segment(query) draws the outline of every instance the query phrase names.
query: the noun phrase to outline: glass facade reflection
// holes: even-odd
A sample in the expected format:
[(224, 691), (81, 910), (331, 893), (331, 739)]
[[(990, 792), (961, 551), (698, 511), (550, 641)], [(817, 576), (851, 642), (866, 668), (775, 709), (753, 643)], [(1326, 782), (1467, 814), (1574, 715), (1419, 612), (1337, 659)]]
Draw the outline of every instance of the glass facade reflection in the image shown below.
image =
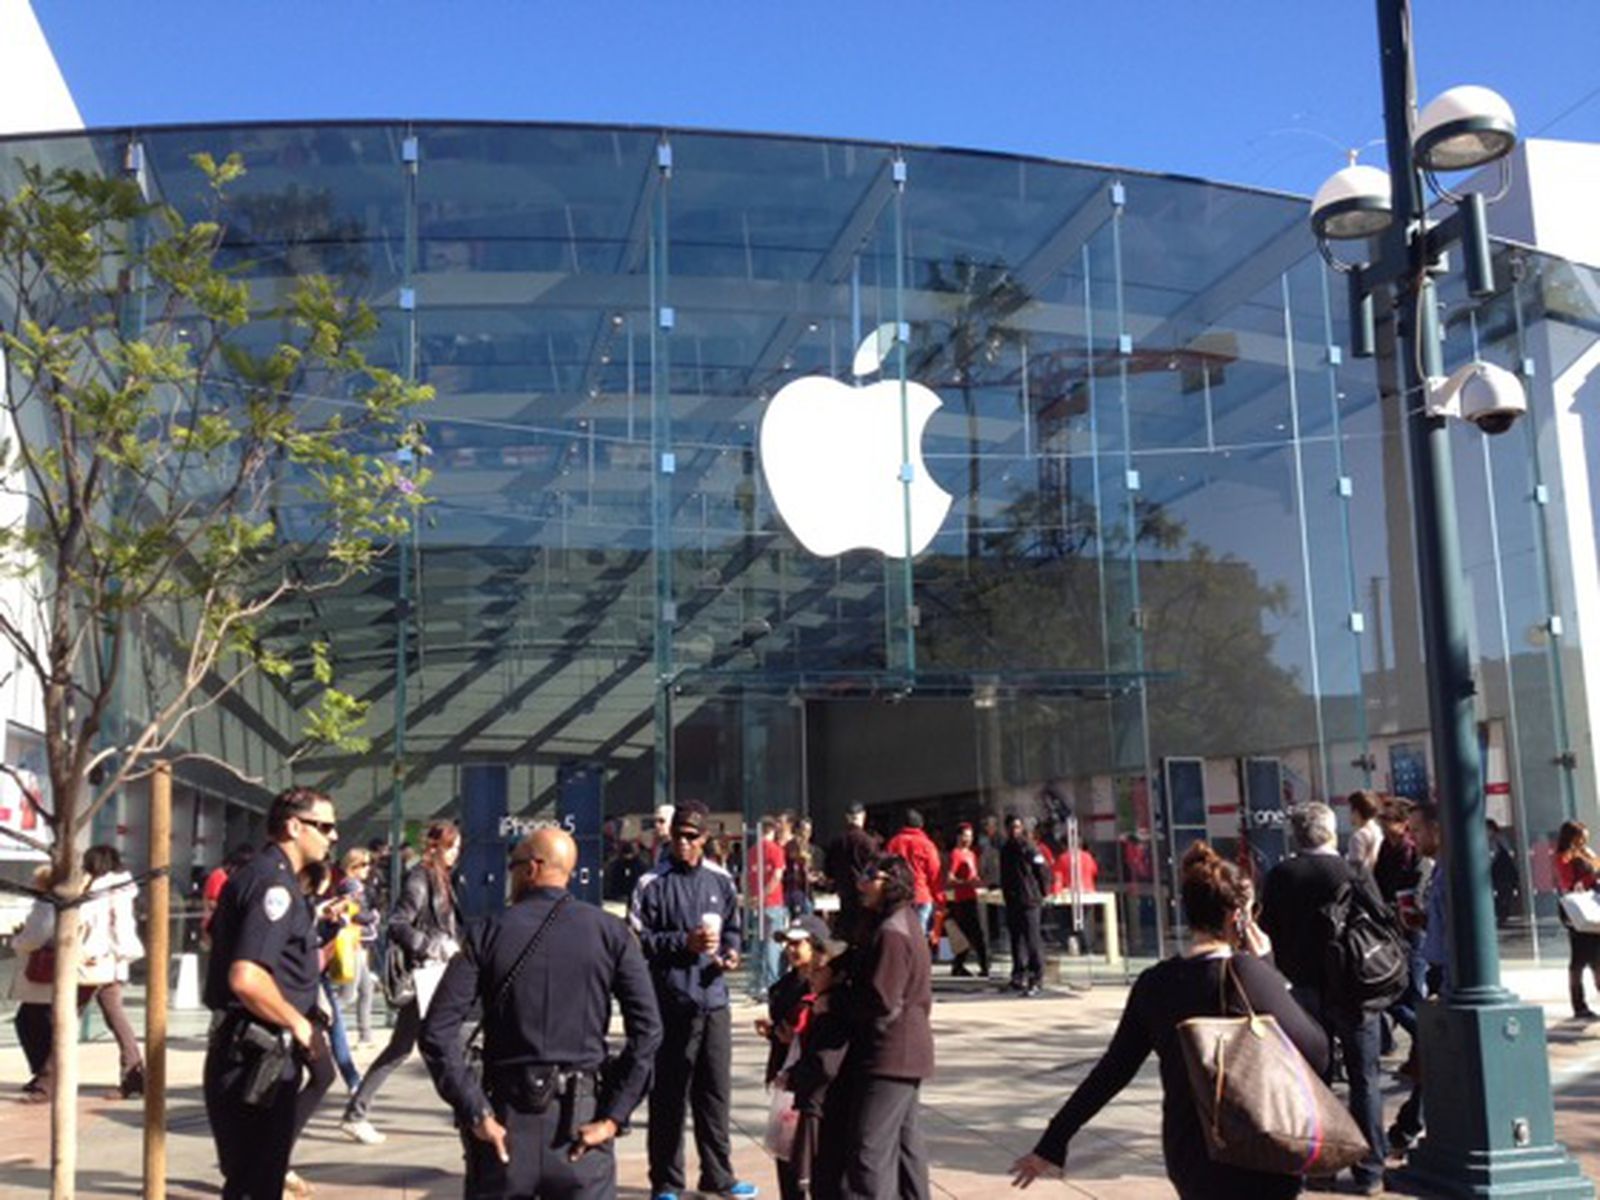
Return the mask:
[[(1126, 906), (1129, 942), (1153, 949), (1164, 862), (1195, 835), (1270, 859), (1284, 804), (1363, 788), (1426, 796), (1432, 780), (1403, 420), (1377, 403), (1374, 364), (1348, 356), (1342, 283), (1315, 252), (1301, 199), (1160, 176), (973, 152), (653, 129), (472, 124), (160, 128), (0, 144), (6, 177), (17, 159), (121, 167), (129, 140), (142, 143), (153, 192), (193, 214), (205, 189), (190, 154), (242, 152), (249, 171), (233, 197), (227, 254), (266, 306), (290, 274), (334, 274), (385, 318), (373, 357), (436, 387), (429, 423), (437, 499), (404, 553), (344, 593), (282, 617), (281, 637), (312, 629), (332, 642), (342, 683), (374, 703), (370, 753), (303, 758), (293, 778), (335, 791), (352, 837), (444, 813), (491, 832), (499, 818), (552, 814), (576, 767), (591, 767), (611, 818), (694, 795), (731, 820), (782, 809), (811, 812), (823, 838), (857, 799), (887, 828), (912, 803), (944, 830), (987, 813), (1071, 814)], [(1600, 685), (1585, 668), (1597, 552), (1588, 479), (1600, 438), (1572, 417), (1593, 399), (1600, 284), (1593, 270), (1501, 245), (1496, 296), (1473, 302), (1454, 276), (1443, 281), (1447, 368), (1477, 353), (1523, 375), (1531, 414), (1504, 437), (1455, 433), (1489, 814), (1506, 830), (1522, 875), (1521, 916), (1552, 916), (1549, 841), (1563, 818), (1595, 816), (1592, 711)], [(882, 382), (923, 384), (941, 400), (920, 441), (926, 471), (953, 502), (931, 545), (915, 556), (809, 554), (775, 506), (758, 451), (762, 413), (787, 383), (816, 374), (853, 389), (856, 348), (884, 328)], [(287, 781), (299, 691), (263, 683), (199, 738), (228, 747), (271, 787)], [(197, 799), (192, 857), (215, 857), (225, 835), (201, 836), (203, 806)], [(817, 489), (850, 489), (825, 456), (812, 468)], [(479, 768), (500, 770), (504, 794), (474, 790)], [(190, 779), (195, 794), (232, 794), (217, 780)]]

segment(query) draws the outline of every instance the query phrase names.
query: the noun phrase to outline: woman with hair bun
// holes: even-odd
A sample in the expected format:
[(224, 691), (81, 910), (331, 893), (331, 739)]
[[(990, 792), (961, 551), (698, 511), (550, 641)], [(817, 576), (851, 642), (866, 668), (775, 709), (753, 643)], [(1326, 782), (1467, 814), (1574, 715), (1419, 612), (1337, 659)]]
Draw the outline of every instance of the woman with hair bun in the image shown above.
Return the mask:
[(1225, 995), (1229, 1015), (1243, 1015), (1244, 1008), (1234, 988), (1222, 989), (1228, 963), (1257, 1013), (1273, 1016), (1319, 1075), (1327, 1066), (1328, 1042), (1321, 1028), (1290, 998), (1287, 981), (1260, 955), (1271, 948), (1254, 920), (1252, 887), (1240, 870), (1201, 841), (1189, 849), (1182, 862), (1181, 895), (1191, 937), (1183, 952), (1144, 971), (1136, 981), (1108, 1050), (1053, 1118), (1034, 1150), (1012, 1165), (1015, 1186), (1026, 1187), (1039, 1177), (1061, 1175), (1071, 1137), (1134, 1078), (1152, 1049), (1158, 1054), (1163, 1092), (1162, 1141), (1168, 1177), (1183, 1200), (1221, 1200), (1293, 1197), (1301, 1192), (1300, 1176), (1266, 1174), (1212, 1161), (1209, 1155), (1177, 1035), (1178, 1024), (1192, 1017), (1218, 1016), (1219, 998)]

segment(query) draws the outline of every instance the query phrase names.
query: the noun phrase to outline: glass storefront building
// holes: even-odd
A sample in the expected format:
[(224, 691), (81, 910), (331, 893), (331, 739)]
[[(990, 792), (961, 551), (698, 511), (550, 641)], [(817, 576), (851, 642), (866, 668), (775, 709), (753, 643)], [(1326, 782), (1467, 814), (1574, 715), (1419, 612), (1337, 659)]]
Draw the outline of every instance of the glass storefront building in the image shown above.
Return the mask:
[[(267, 307), (288, 275), (329, 272), (384, 318), (371, 356), (437, 389), (427, 412), (434, 500), (406, 548), (345, 592), (281, 613), (278, 636), (330, 641), (342, 685), (373, 703), (368, 754), (311, 754), (291, 774), (337, 795), (347, 842), (441, 814), (462, 818), (490, 864), (512, 818), (553, 816), (575, 795), (613, 819), (695, 796), (738, 829), (758, 812), (810, 812), (823, 839), (855, 800), (886, 830), (913, 804), (939, 829), (1007, 810), (1076, 820), (1107, 881), (1126, 895), (1129, 942), (1154, 949), (1164, 864), (1194, 836), (1274, 858), (1285, 804), (1367, 788), (1426, 797), (1432, 778), (1403, 413), (1379, 400), (1374, 363), (1350, 356), (1343, 282), (1316, 252), (1302, 198), (1135, 172), (975, 152), (651, 128), (377, 123), (167, 128), (4, 142), (0, 179), (21, 159), (122, 171), (136, 142), (151, 194), (195, 215), (206, 188), (191, 154), (241, 152), (249, 172), (234, 189), (226, 253)], [(1594, 816), (1596, 794), (1584, 604), (1597, 555), (1587, 478), (1600, 435), (1573, 443), (1571, 412), (1594, 397), (1600, 278), (1587, 268), (1500, 243), (1495, 296), (1470, 301), (1457, 273), (1442, 280), (1447, 368), (1478, 354), (1523, 376), (1531, 413), (1502, 437), (1454, 433), (1487, 800), (1519, 868), (1511, 928), (1553, 913), (1549, 853), (1562, 819)], [(250, 826), (262, 796), (286, 782), (305, 685), (258, 681), (207, 719), (194, 738), (263, 782), (254, 792), (215, 773), (182, 772), (179, 862), (211, 863)], [(915, 484), (950, 497), (889, 521), (916, 544), (815, 554), (793, 531), (843, 514), (846, 543), (875, 495), (865, 465), (900, 471), (900, 405), (918, 384), (933, 394)], [(835, 382), (803, 389), (811, 457), (785, 463), (777, 505), (760, 429), (775, 396), (807, 376)], [(892, 421), (858, 425), (854, 414), (887, 402)], [(133, 680), (125, 695), (133, 719), (150, 691)], [(107, 817), (134, 844), (137, 819)]]

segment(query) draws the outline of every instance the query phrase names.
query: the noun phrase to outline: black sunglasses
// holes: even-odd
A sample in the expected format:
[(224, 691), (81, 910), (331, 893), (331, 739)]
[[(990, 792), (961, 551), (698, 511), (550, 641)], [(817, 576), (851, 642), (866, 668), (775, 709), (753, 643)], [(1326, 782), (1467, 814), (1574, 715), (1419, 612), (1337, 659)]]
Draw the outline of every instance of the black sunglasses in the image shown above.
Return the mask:
[(297, 819), (304, 825), (316, 830), (326, 838), (336, 833), (337, 822), (333, 820), (318, 820), (302, 816)]

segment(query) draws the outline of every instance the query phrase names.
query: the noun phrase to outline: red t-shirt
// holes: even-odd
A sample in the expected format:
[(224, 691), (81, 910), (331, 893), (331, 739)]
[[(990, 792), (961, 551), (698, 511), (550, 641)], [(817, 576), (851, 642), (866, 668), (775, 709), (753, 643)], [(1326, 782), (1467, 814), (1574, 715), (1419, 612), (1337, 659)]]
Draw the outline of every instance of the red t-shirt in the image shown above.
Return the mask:
[[(752, 858), (747, 872), (749, 893), (753, 896), (762, 895), (761, 884), (765, 882), (765, 893), (760, 905), (765, 908), (778, 908), (784, 906), (784, 872), (786, 861), (784, 850), (774, 840), (762, 839), (758, 844), (758, 856)], [(760, 875), (764, 863), (765, 876), (764, 881)]]
[(218, 866), (209, 873), (203, 885), (202, 896), (203, 900), (215, 903), (219, 900), (228, 877), (228, 872), (224, 867)]
[(893, 836), (885, 847), (885, 854), (897, 855), (905, 859), (911, 867), (914, 880), (913, 904), (924, 904), (944, 901), (940, 854), (936, 846), (923, 829), (906, 827)]
[[(1082, 891), (1086, 893), (1097, 890), (1098, 863), (1087, 849), (1080, 846), (1078, 853), (1080, 884)], [(1053, 869), (1055, 893), (1067, 891), (1071, 888), (1072, 853), (1070, 849), (1063, 849), (1056, 858)]]
[(1554, 859), (1555, 876), (1560, 892), (1565, 893), (1577, 890), (1587, 890), (1595, 887), (1595, 871), (1588, 861), (1575, 856), (1564, 859), (1558, 855)]
[(978, 886), (981, 881), (978, 857), (975, 849), (956, 847), (950, 851), (951, 877), (953, 888), (953, 899), (958, 902), (975, 901), (978, 897)]

